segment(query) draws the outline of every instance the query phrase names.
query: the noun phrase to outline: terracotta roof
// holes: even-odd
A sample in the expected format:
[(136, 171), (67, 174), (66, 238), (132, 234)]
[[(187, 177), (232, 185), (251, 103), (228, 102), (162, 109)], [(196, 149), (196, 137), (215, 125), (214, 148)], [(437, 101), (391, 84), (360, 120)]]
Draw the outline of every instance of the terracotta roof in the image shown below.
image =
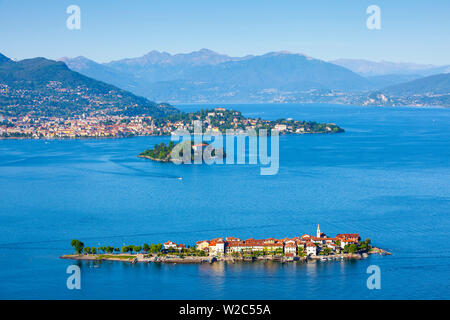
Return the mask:
[(283, 244), (278, 242), (274, 243), (265, 243), (264, 246), (267, 247), (283, 247)]
[(359, 238), (359, 234), (357, 233), (355, 234), (339, 234), (335, 237), (338, 238), (354, 238), (358, 239)]
[(286, 247), (292, 248), (296, 248), (298, 246), (294, 243), (288, 243), (287, 242)]

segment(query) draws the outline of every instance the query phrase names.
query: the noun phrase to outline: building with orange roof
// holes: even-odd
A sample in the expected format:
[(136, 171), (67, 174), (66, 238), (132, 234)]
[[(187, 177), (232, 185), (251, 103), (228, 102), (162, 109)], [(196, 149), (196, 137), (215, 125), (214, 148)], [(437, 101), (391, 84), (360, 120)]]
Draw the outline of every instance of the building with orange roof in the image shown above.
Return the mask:
[(306, 251), (307, 249), (306, 254), (309, 256), (316, 256), (317, 254), (317, 247), (314, 243), (310, 242), (309, 241), (306, 245)]
[(177, 245), (176, 243), (171, 241), (166, 241), (168, 242), (165, 242), (163, 246), (164, 246), (164, 250), (165, 248), (166, 250), (171, 248), (174, 249), (178, 246)]

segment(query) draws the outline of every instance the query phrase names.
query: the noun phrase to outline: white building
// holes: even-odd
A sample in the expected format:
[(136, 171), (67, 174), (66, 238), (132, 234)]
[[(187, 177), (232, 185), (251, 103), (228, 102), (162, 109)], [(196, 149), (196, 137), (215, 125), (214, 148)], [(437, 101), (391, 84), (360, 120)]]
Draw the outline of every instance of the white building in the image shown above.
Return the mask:
[(316, 256), (317, 254), (317, 249), (316, 245), (312, 243), (308, 243), (306, 246), (306, 252), (308, 256)]
[(177, 248), (177, 244), (171, 241), (166, 241), (168, 242), (164, 243), (164, 249), (167, 249), (165, 250), (172, 248), (174, 249)]
[(297, 254), (297, 246), (295, 242), (288, 242), (290, 243), (286, 243), (284, 249), (284, 253), (289, 255), (290, 254), (296, 256)]
[(285, 131), (287, 128), (288, 127), (284, 124), (276, 124), (274, 127), (275, 130), (281, 131)]
[(225, 251), (225, 242), (221, 240), (217, 241), (211, 241), (209, 245), (209, 255), (214, 256), (220, 256), (224, 255)]

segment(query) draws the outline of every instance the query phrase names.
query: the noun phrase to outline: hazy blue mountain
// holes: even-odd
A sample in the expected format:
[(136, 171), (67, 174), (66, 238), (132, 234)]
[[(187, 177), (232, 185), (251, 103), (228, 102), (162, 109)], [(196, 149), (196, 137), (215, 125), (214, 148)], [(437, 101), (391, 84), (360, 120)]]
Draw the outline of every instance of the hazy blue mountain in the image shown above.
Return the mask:
[(156, 117), (179, 111), (169, 105), (155, 103), (109, 84), (91, 78), (69, 69), (65, 63), (41, 58), (28, 59), (15, 62), (0, 54), (0, 85), (7, 86), (0, 96), (0, 113), (11, 115), (19, 115), (30, 114), (50, 116), (54, 115), (67, 116), (85, 113), (103, 111), (107, 113), (122, 114), (148, 114)]
[(100, 64), (82, 57), (63, 60), (74, 70), (94, 78), (117, 86), (156, 101), (183, 102), (291, 102), (337, 101), (350, 104), (355, 94), (361, 96), (389, 86), (412, 81), (434, 72), (445, 72), (450, 67), (404, 63), (378, 62), (363, 60), (341, 59), (332, 63), (309, 57), (305, 55), (286, 52), (273, 52), (258, 56), (232, 57), (206, 49), (193, 52), (173, 55), (166, 52), (152, 51), (142, 57), (126, 59)]
[(206, 49), (188, 54), (180, 54), (172, 56), (166, 53), (161, 53), (153, 51), (144, 57), (133, 59), (127, 59), (109, 63), (107, 65), (123, 72), (132, 73), (147, 81), (154, 82), (177, 80), (200, 82), (207, 82), (211, 84), (232, 83), (237, 85), (255, 89), (277, 88), (282, 89), (286, 88), (299, 90), (317, 88), (339, 89), (343, 88), (352, 90), (366, 87), (365, 79), (344, 68), (299, 54), (292, 54), (284, 52), (269, 53), (261, 56), (250, 56), (239, 58), (222, 55)]
[(354, 104), (381, 106), (443, 106), (450, 107), (450, 74), (440, 74), (414, 80), (407, 82), (386, 87), (380, 90), (375, 91), (368, 94), (353, 97)]
[(11, 62), (12, 60), (0, 53), (0, 64), (6, 63), (7, 62)]
[(242, 58), (236, 58), (226, 55), (220, 54), (208, 49), (201, 49), (201, 50), (188, 53), (183, 53), (172, 55), (166, 52), (152, 51), (141, 57), (124, 59), (110, 62), (106, 65), (119, 68), (124, 65), (129, 67), (134, 66), (138, 66), (143, 67), (153, 65), (163, 65), (167, 66), (182, 65), (186, 66), (188, 65), (192, 66), (205, 65), (211, 65)]
[(141, 86), (144, 84), (135, 76), (124, 71), (119, 71), (102, 64), (101, 64), (82, 56), (72, 58), (64, 57), (57, 60), (63, 62), (72, 70), (78, 72), (91, 78), (111, 84), (125, 90), (141, 95), (145, 92), (146, 88)]
[(386, 61), (382, 61), (378, 62), (365, 60), (361, 59), (338, 59), (330, 62), (344, 67), (353, 71), (354, 72), (364, 76), (376, 76), (394, 74), (398, 74), (405, 75), (409, 74), (424, 75), (428, 72), (444, 73), (438, 71), (438, 68), (442, 68), (432, 65), (419, 64), (409, 63), (399, 63)]
[[(345, 68), (300, 54), (294, 54), (286, 52), (274, 52), (259, 56), (231, 57), (205, 49), (191, 53), (171, 55), (165, 52), (152, 51), (142, 57), (119, 60), (104, 64), (97, 64), (93, 62), (88, 62), (81, 58), (76, 58), (75, 61), (63, 59), (72, 69), (100, 80), (108, 82), (154, 100), (193, 102), (230, 101), (236, 102), (269, 101), (279, 95), (293, 95), (297, 92), (308, 90), (335, 90), (356, 91), (372, 89), (373, 85), (370, 81)], [(123, 74), (121, 78), (116, 73)]]
[(387, 75), (369, 76), (365, 77), (370, 81), (374, 88), (378, 89), (383, 88), (388, 86), (402, 83), (411, 81), (417, 79), (424, 77), (422, 75), (412, 74), (385, 74)]
[(421, 74), (425, 76), (428, 76), (440, 74), (450, 73), (450, 65), (444, 65), (446, 66), (442, 66), (429, 69), (422, 71)]
[(123, 73), (131, 74), (140, 79), (140, 85), (144, 87), (149, 83), (153, 82), (177, 80), (186, 80), (194, 72), (203, 66), (216, 65), (224, 62), (231, 61), (244, 60), (252, 56), (244, 57), (232, 57), (225, 55), (206, 49), (201, 50), (189, 53), (185, 53), (172, 55), (166, 52), (152, 51), (141, 57), (124, 59), (107, 63), (104, 65), (110, 68)]
[(415, 95), (441, 95), (443, 94), (450, 95), (450, 74), (440, 74), (418, 79), (408, 82), (387, 87), (381, 90), (383, 92), (392, 95), (400, 96)]

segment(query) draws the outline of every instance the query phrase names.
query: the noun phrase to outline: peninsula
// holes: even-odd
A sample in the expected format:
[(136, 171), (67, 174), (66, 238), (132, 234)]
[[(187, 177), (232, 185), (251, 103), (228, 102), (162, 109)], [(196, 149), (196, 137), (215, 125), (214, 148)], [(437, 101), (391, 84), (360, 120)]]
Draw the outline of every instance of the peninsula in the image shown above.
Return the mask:
[(338, 234), (334, 237), (329, 237), (320, 230), (319, 225), (315, 236), (307, 234), (291, 238), (287, 237), (282, 239), (269, 238), (257, 240), (252, 238), (244, 240), (234, 237), (219, 238), (197, 241), (195, 245), (189, 246), (168, 241), (163, 244), (145, 244), (141, 246), (128, 245), (117, 248), (111, 246), (101, 247), (85, 247), (83, 242), (76, 240), (72, 240), (71, 245), (75, 250), (75, 254), (61, 256), (63, 259), (86, 260), (100, 261), (104, 260), (115, 261), (121, 261), (133, 263), (139, 262), (180, 263), (212, 263), (216, 261), (234, 262), (239, 261), (254, 261), (258, 260), (287, 262), (294, 261), (321, 261), (351, 259), (360, 259), (367, 258), (370, 254), (391, 255), (387, 251), (372, 246), (370, 238), (362, 241), (358, 233), (350, 234)]

